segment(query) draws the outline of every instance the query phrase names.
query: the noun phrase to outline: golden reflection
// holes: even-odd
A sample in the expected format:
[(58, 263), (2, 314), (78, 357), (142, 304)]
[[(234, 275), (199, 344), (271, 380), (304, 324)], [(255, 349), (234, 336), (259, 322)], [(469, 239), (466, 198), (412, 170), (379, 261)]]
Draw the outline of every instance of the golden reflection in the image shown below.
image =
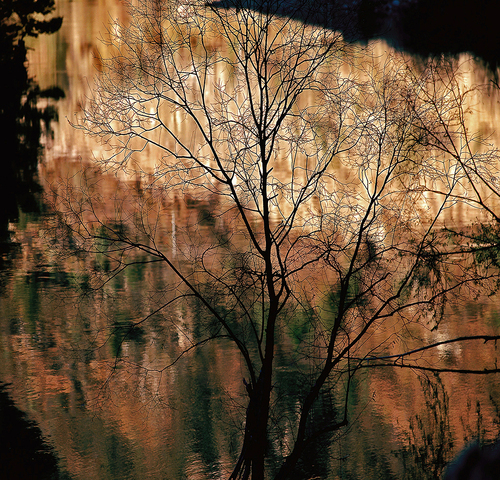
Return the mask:
[[(109, 45), (101, 43), (98, 38), (106, 38), (106, 25), (115, 25), (114, 21), (125, 21), (127, 17), (125, 8), (119, 1), (88, 2), (60, 2), (58, 14), (63, 15), (65, 19), (62, 30), (56, 35), (38, 40), (31, 54), (32, 71), (43, 87), (56, 84), (67, 90), (67, 97), (58, 103), (61, 121), (55, 128), (54, 140), (47, 139), (46, 162), (47, 166), (59, 157), (86, 160), (99, 159), (110, 155), (109, 144), (99, 144), (72, 127), (69, 122), (75, 122), (81, 113), (81, 103), (92, 89), (93, 79), (102, 67), (102, 58), (109, 58), (113, 51)], [(487, 87), (487, 74), (466, 55), (462, 55), (453, 66), (458, 89), (463, 92), (478, 85), (486, 85), (469, 94), (464, 110), (471, 110), (467, 126), (470, 132), (476, 132), (484, 142), (497, 143), (500, 138), (494, 128), (498, 123), (498, 91)], [(389, 61), (412, 62), (410, 58), (405, 59), (382, 42), (375, 42), (367, 48), (356, 52), (356, 63), (367, 71), (374, 68), (369, 65), (387, 65)], [(143, 174), (152, 175), (161, 173), (164, 162), (156, 149), (147, 146), (145, 150), (135, 154), (127, 170), (133, 178), (140, 178)], [(187, 144), (195, 145), (199, 140), (192, 136), (192, 129), (180, 115), (179, 111), (165, 111), (161, 113), (165, 123), (178, 131)], [(448, 222), (463, 223), (476, 219), (477, 210), (459, 207), (447, 211), (445, 217)], [(290, 152), (284, 147), (277, 153), (275, 173), (283, 179), (290, 175)], [(348, 161), (340, 155), (335, 167), (335, 176), (345, 180), (350, 188), (360, 189), (361, 185), (354, 185), (349, 175)], [(423, 210), (439, 208), (439, 197), (424, 193), (416, 202)], [(225, 85), (236, 72), (230, 72), (217, 65), (213, 75), (219, 78), (219, 85)], [(207, 48), (222, 49), (221, 37), (207, 35), (203, 38)], [(279, 209), (283, 209), (286, 216), (286, 200), (276, 196), (277, 218)], [(313, 98), (304, 97), (298, 104), (298, 109), (314, 104)], [(351, 68), (346, 64), (340, 65), (339, 74), (347, 79)], [(223, 94), (220, 89), (204, 93), (211, 103), (210, 94), (215, 97)], [(167, 148), (175, 149), (171, 139), (158, 137), (159, 142), (164, 141)], [(121, 169), (117, 174), (124, 179), (125, 172)], [(311, 212), (318, 211), (313, 206)], [(494, 208), (498, 208), (498, 204), (494, 203)], [(142, 182), (148, 185), (148, 180)]]
[[(153, 311), (156, 301), (168, 302), (180, 289), (167, 270), (151, 264), (120, 281), (114, 279), (75, 311), (72, 295), (94, 286), (86, 275), (90, 268), (114, 268), (102, 258), (77, 255), (62, 259), (45, 244), (50, 235), (50, 223), (27, 222), (25, 229), (16, 227), (16, 240), (23, 244), (23, 255), (2, 302), (2, 332), (8, 331), (7, 319), (20, 318), (25, 329), (1, 336), (7, 358), (0, 368), (2, 380), (12, 382), (21, 394), (15, 400), (38, 421), (55, 446), (67, 470), (76, 478), (115, 478), (105, 465), (113, 442), (129, 456), (130, 465), (114, 466), (126, 478), (207, 478), (202, 455), (211, 455), (186, 446), (194, 435), (190, 416), (209, 416), (218, 427), (215, 441), (219, 446), (216, 476), (233, 464), (232, 444), (242, 425), (236, 424), (244, 390), (240, 360), (234, 348), (221, 341), (188, 359), (176, 363), (179, 353), (194, 341), (196, 304), (159, 315), (132, 339), (121, 342), (119, 327)], [(145, 190), (155, 179), (163, 160), (149, 147), (137, 155), (126, 173), (106, 174), (94, 168), (93, 159), (107, 154), (107, 149), (69, 124), (81, 111), (81, 103), (109, 51), (97, 40), (112, 19), (126, 20), (127, 15), (122, 2), (106, 0), (59, 2), (57, 14), (64, 17), (63, 29), (55, 36), (38, 39), (30, 57), (32, 71), (42, 88), (56, 84), (65, 89), (67, 98), (58, 102), (61, 121), (54, 128), (54, 139), (48, 139), (40, 174), (45, 181), (47, 199), (69, 187), (78, 192), (88, 184), (108, 200), (93, 204), (100, 217), (114, 222), (119, 204), (125, 225), (139, 208), (145, 225), (156, 224), (157, 242), (166, 246), (178, 262), (189, 262), (183, 238), (196, 238), (204, 249), (211, 241), (211, 235), (227, 235), (229, 219), (215, 215), (215, 219), (202, 217), (219, 213), (223, 209), (209, 198), (204, 201), (181, 190), (167, 197), (161, 188)], [(387, 445), (379, 447), (388, 455), (399, 446), (415, 415), (425, 407), (426, 399), (418, 376), (409, 369), (375, 372), (360, 389), (356, 413), (368, 410), (355, 428), (358, 438), (342, 440), (332, 448), (332, 458), (340, 458), (335, 449), (345, 446), (364, 477), (369, 476), (360, 439), (383, 426)], [(459, 306), (469, 312), (446, 310), (452, 320), (435, 334), (432, 321), (422, 329), (393, 330), (388, 322), (367, 340), (365, 351), (387, 344), (387, 355), (398, 353), (400, 342), (411, 347), (417, 335), (433, 341), (497, 329), (500, 312), (494, 302), (482, 298), (476, 302), (464, 300)], [(498, 410), (489, 398), (499, 398), (498, 384), (448, 374), (440, 377), (449, 398), (449, 425), (459, 445), (481, 417), (487, 439), (497, 435)], [(488, 142), (499, 144), (500, 136), (493, 128), (499, 124), (498, 92), (483, 87), (475, 91), (465, 109), (471, 109), (467, 127)], [(453, 348), (434, 352), (452, 365), (486, 364), (495, 352), (493, 344), (477, 350)], [(464, 54), (457, 62), (457, 85), (462, 91), (487, 82), (487, 75)], [(439, 204), (439, 196), (415, 193), (415, 203), (408, 205), (408, 215), (418, 215)], [(465, 224), (477, 219), (476, 211), (467, 207), (448, 210), (444, 221)], [(165, 112), (165, 122), (186, 136), (186, 143), (196, 142), (178, 112)], [(32, 274), (41, 263), (49, 271), (50, 295), (42, 295), (43, 287), (32, 287)], [(397, 55), (381, 41), (369, 47), (369, 61), (383, 62)], [(351, 189), (354, 184), (346, 165), (357, 167), (340, 155), (334, 171)], [(284, 147), (278, 154), (276, 175), (285, 178), (289, 175), (290, 153)], [(217, 69), (213, 74), (221, 80), (218, 88), (206, 95), (224, 95), (223, 87), (235, 73)], [(308, 213), (317, 218), (323, 216), (325, 206), (313, 196)], [(192, 395), (199, 386), (216, 396), (203, 411), (205, 399)], [(119, 345), (129, 361), (117, 369), (114, 360)], [(321, 272), (306, 271), (305, 278), (328, 284)], [(370, 187), (370, 177), (354, 186), (361, 197)], [(209, 37), (204, 40), (214, 49), (225, 48), (218, 37)], [(477, 399), (483, 406), (479, 415), (470, 404)], [(297, 109), (313, 103), (310, 98), (303, 97)], [(337, 70), (347, 77), (350, 69), (343, 63)], [(185, 230), (184, 225), (200, 224), (197, 231)], [(422, 357), (427, 365), (434, 365), (436, 357)], [(286, 199), (276, 200), (277, 210), (284, 207)], [(93, 212), (88, 209), (86, 222), (94, 222)], [(55, 276), (59, 268), (65, 275), (64, 281)], [(498, 211), (498, 199), (491, 206)], [(368, 61), (359, 55), (359, 64)]]

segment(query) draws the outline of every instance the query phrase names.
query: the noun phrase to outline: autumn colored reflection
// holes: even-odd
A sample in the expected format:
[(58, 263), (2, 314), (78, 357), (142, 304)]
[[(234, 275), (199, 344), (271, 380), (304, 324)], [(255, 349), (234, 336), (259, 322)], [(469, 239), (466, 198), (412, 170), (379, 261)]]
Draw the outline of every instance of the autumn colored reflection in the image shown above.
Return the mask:
[[(188, 306), (154, 313), (156, 304), (166, 302), (179, 288), (171, 273), (159, 264), (138, 264), (123, 277), (115, 277), (94, 293), (91, 288), (101, 277), (88, 275), (92, 272), (103, 273), (114, 267), (105, 258), (74, 255), (65, 259), (56, 255), (57, 251), (46, 246), (51, 237), (50, 222), (30, 222), (16, 233), (24, 251), (10, 275), (0, 306), (3, 358), (0, 376), (11, 383), (16, 404), (38, 423), (61, 459), (61, 466), (74, 478), (219, 478), (234, 463), (241, 426), (244, 369), (234, 347), (222, 340), (206, 345), (179, 359), (182, 350), (197, 340), (197, 326), (203, 325), (201, 306), (192, 301)], [(326, 478), (348, 475), (372, 478), (421, 478), (430, 471), (439, 473), (462, 445), (473, 438), (492, 439), (497, 435), (499, 383), (493, 378), (428, 373), (389, 367), (362, 373), (354, 386), (350, 404), (356, 419), (347, 436), (342, 436), (327, 450), (320, 446), (310, 452), (314, 461), (301, 467), (309, 476), (321, 474)], [(398, 353), (402, 344), (411, 345), (419, 335), (437, 341), (455, 336), (497, 331), (499, 312), (497, 304), (486, 298), (473, 302), (466, 299), (457, 307), (447, 309), (447, 328), (432, 332), (432, 324), (392, 332), (390, 323), (370, 338), (367, 351), (385, 341), (387, 354)], [(486, 366), (495, 355), (495, 345), (485, 344), (479, 351), (446, 346), (429, 356), (424, 364), (431, 366), (441, 359), (450, 367)], [(210, 206), (184, 202), (167, 205), (159, 230), (165, 230), (164, 241), (173, 248), (172, 219), (179, 239), (183, 236), (182, 223), (188, 218), (206, 219)], [(294, 415), (293, 397), (301, 387), (296, 366), (280, 365), (277, 371), (282, 394), (289, 390), (290, 398), (281, 423), (273, 427), (284, 431), (284, 444), (272, 446), (278, 452), (286, 451), (287, 419)], [(127, 200), (138, 194), (135, 183), (124, 184), (111, 175), (99, 177), (101, 191), (123, 192)], [(282, 348), (293, 350), (296, 343), (310, 340), (298, 318), (289, 325)], [(217, 233), (217, 222), (208, 221), (194, 234), (205, 241)], [(335, 415), (335, 398), (324, 399), (322, 415)], [(151, 315), (148, 321), (130, 331), (131, 324), (146, 315)]]
[[(99, 145), (71, 124), (96, 71), (102, 68), (100, 57), (110, 53), (97, 40), (111, 18), (127, 19), (123, 5), (117, 1), (88, 1), (59, 2), (57, 13), (65, 18), (62, 30), (56, 36), (38, 41), (30, 55), (32, 69), (41, 87), (58, 84), (68, 95), (57, 102), (60, 120), (47, 140), (38, 176), (43, 180), (45, 203), (52, 211), (44, 216), (23, 216), (10, 226), (19, 250), (3, 273), (0, 307), (1, 381), (12, 383), (11, 394), (17, 406), (38, 424), (60, 460), (60, 467), (74, 479), (196, 478), (225, 478), (238, 458), (245, 408), (245, 369), (234, 345), (223, 338), (194, 347), (214, 328), (203, 305), (181, 285), (170, 269), (138, 252), (127, 252), (119, 259), (111, 242), (93, 250), (79, 235), (65, 231), (61, 212), (78, 212), (88, 229), (124, 231), (141, 241), (154, 230), (154, 239), (196, 283), (222, 300), (218, 306), (234, 313), (228, 316), (238, 327), (239, 309), (223, 302), (223, 296), (196, 265), (198, 260), (223, 267), (228, 259), (210, 248), (222, 239), (232, 250), (231, 261), (244, 263), (248, 239), (231, 234), (236, 218), (216, 196), (179, 187), (166, 194), (156, 167), (166, 168), (150, 148), (139, 153), (126, 171), (98, 169), (92, 159), (106, 154), (107, 145)], [(492, 440), (498, 435), (500, 384), (496, 376), (472, 376), (389, 367), (367, 368), (354, 379), (349, 404), (353, 421), (348, 431), (330, 436), (330, 444), (312, 441), (298, 471), (297, 478), (437, 478), (457, 451), (470, 439)], [(360, 356), (382, 350), (389, 357), (419, 344), (419, 338), (431, 343), (466, 335), (498, 333), (500, 314), (497, 297), (474, 296), (461, 298), (454, 306), (444, 305), (445, 325), (439, 327), (431, 315), (419, 324), (383, 321), (358, 350)], [(280, 440), (269, 444), (269, 463), (289, 452), (299, 408), (296, 399), (304, 395), (312, 358), (290, 357), (300, 344), (311, 344), (311, 350), (324, 348), (323, 331), (312, 331), (305, 318), (293, 314), (293, 306), (285, 313), (277, 356), (274, 423), (270, 428)], [(418, 355), (419, 365), (480, 369), (495, 362), (497, 345), (489, 341), (476, 350), (450, 344)], [(334, 317), (338, 291), (322, 271), (309, 269), (300, 280), (300, 300), (320, 305), (325, 332)], [(498, 93), (484, 89), (472, 95), (470, 129), (497, 142)], [(344, 385), (340, 383), (319, 399), (311, 426), (339, 417)], [(465, 56), (458, 62), (460, 88), (484, 83), (488, 75)], [(479, 219), (474, 209), (458, 208), (447, 211), (444, 221), (465, 226)], [(347, 157), (340, 159), (335, 172), (354, 193), (364, 186), (351, 180)], [(369, 50), (372, 59), (388, 58), (394, 54), (382, 41)], [(167, 119), (183, 135), (192, 135), (175, 114)], [(321, 206), (311, 200), (311, 217), (321, 218)], [(281, 179), (290, 174), (285, 160), (275, 173)], [(436, 199), (426, 198), (421, 201), (435, 209)], [(172, 300), (186, 294), (186, 301), (180, 305)], [(225, 48), (214, 38), (212, 48)], [(130, 265), (120, 276), (121, 262)], [(492, 199), (491, 208), (498, 209), (498, 200)], [(420, 206), (410, 205), (409, 211), (416, 212)], [(89, 203), (88, 192), (96, 194)]]

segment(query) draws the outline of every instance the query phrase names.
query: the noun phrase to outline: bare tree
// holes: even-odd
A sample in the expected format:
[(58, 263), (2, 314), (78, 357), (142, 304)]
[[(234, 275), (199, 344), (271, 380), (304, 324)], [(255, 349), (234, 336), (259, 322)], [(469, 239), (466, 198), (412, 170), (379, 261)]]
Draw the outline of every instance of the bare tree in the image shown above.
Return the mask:
[[(289, 19), (297, 8), (305, 19), (311, 2), (258, 1), (258, 8), (251, 10), (237, 0), (222, 8), (211, 4), (142, 0), (130, 3), (130, 24), (113, 24), (98, 62), (101, 72), (75, 126), (101, 140), (108, 153), (101, 161), (104, 168), (128, 171), (154, 156), (155, 166), (145, 190), (190, 197), (195, 202), (212, 202), (205, 220), (224, 224), (209, 241), (160, 246), (158, 221), (151, 221), (151, 212), (162, 208), (151, 195), (141, 215), (128, 217), (123, 203), (116, 209), (120, 222), (110, 223), (97, 214), (98, 192), (87, 186), (78, 204), (70, 196), (59, 200), (66, 227), (80, 248), (97, 250), (113, 260), (112, 275), (117, 275), (134, 262), (132, 251), (145, 253), (148, 261), (160, 261), (173, 271), (182, 287), (158, 309), (193, 298), (209, 313), (204, 337), (185, 351), (219, 337), (231, 338), (246, 364), (248, 401), (241, 452), (230, 479), (263, 479), (273, 433), (270, 427), (274, 402), (280, 402), (280, 386), (275, 377), (275, 353), (291, 319), (300, 319), (311, 334), (298, 348), (300, 361), (309, 365), (304, 380), (306, 393), (297, 398), (297, 416), (289, 425), (293, 440), (283, 451), (276, 479), (290, 478), (304, 450), (313, 441), (347, 426), (350, 382), (360, 368), (389, 365), (438, 370), (444, 366), (419, 363), (422, 353), (436, 348), (440, 343), (422, 344), (409, 350), (387, 354), (389, 340), (374, 346), (368, 340), (388, 323), (404, 330), (422, 322), (439, 324), (447, 301), (497, 287), (498, 268), (479, 253), (498, 251), (498, 244), (492, 237), (479, 243), (474, 228), (450, 226), (448, 213), (459, 206), (480, 208), (483, 223), (497, 220), (498, 152), (469, 134), (466, 127), (467, 99), (474, 91), (464, 91), (453, 65), (442, 62), (416, 67), (401, 57), (346, 44), (336, 32)], [(342, 413), (318, 423), (312, 421), (318, 401), (342, 393)], [(445, 342), (488, 341), (498, 338), (465, 336)], [(191, 258), (191, 263), (177, 261), (174, 251)], [(290, 352), (290, 365), (297, 364), (297, 352)], [(310, 281), (321, 270), (323, 282)]]

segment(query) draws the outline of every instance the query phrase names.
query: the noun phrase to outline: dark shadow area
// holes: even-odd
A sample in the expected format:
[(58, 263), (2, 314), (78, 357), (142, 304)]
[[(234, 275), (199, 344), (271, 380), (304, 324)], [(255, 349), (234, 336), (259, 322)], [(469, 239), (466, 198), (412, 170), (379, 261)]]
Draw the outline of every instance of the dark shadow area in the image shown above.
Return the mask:
[(347, 41), (364, 42), (378, 38), (386, 40), (391, 46), (425, 58), (430, 56), (453, 55), (468, 52), (477, 58), (481, 59), (494, 75), (500, 63), (500, 32), (498, 21), (499, 4), (493, 0), (478, 0), (474, 2), (467, 0), (326, 0), (322, 3), (311, 0), (223, 0), (208, 3), (216, 8), (248, 8), (260, 11), (270, 11), (276, 14), (341, 31)]
[(1, 0), (0, 5), (0, 80), (0, 211), (0, 244), (5, 245), (11, 241), (7, 223), (18, 221), (19, 212), (30, 213), (38, 213), (42, 210), (37, 195), (41, 189), (37, 179), (37, 169), (40, 151), (42, 134), (50, 135), (50, 123), (57, 118), (57, 112), (51, 101), (64, 97), (64, 92), (57, 87), (41, 90), (35, 80), (29, 77), (27, 70), (27, 48), (25, 44), (26, 37), (36, 37), (40, 34), (48, 34), (56, 32), (62, 24), (62, 17), (57, 17), (46, 20), (44, 16), (52, 14), (54, 7), (54, 0)]
[(500, 5), (495, 0), (478, 0), (474, 2), (467, 0), (419, 0), (406, 4), (398, 14), (399, 18), (395, 30), (395, 46), (400, 47), (423, 56), (446, 54), (456, 55), (467, 51), (484, 62), (493, 73), (498, 68), (500, 61), (500, 31), (498, 25), (498, 14), (500, 10)]
[(4, 480), (71, 480), (67, 473), (59, 471), (57, 458), (52, 449), (44, 440), (41, 432), (34, 422), (28, 420), (25, 414), (16, 407), (8, 394), (7, 385), (0, 383), (0, 460), (1, 470), (0, 477)]
[(476, 442), (465, 448), (449, 466), (443, 478), (445, 480), (495, 480), (499, 478), (500, 464), (500, 441), (495, 443), (482, 445)]

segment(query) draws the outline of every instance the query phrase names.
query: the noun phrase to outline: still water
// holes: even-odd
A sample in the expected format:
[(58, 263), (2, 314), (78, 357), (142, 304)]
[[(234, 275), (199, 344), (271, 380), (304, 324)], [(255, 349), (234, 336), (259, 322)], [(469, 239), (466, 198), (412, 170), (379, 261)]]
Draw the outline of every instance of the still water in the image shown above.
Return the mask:
[[(160, 264), (139, 262), (94, 292), (88, 272), (97, 265), (106, 271), (106, 258), (91, 258), (78, 252), (64, 257), (54, 244), (54, 213), (23, 213), (10, 225), (11, 241), (2, 256), (0, 309), (1, 397), (26, 422), (44, 438), (48, 456), (57, 463), (58, 475), (52, 462), (46, 475), (40, 469), (40, 478), (106, 479), (223, 479), (238, 458), (245, 402), (244, 366), (233, 345), (220, 339), (179, 358), (181, 351), (197, 340), (197, 321), (203, 310), (193, 301), (156, 313), (156, 305), (167, 302), (179, 290), (174, 276)], [(351, 426), (329, 445), (316, 445), (308, 454), (298, 478), (351, 479), (419, 479), (439, 477), (448, 461), (471, 439), (492, 440), (500, 433), (500, 378), (492, 376), (427, 375), (404, 369), (370, 371), (358, 376), (349, 402)], [(30, 56), (30, 69), (42, 88), (57, 85), (65, 90), (66, 98), (57, 102), (60, 121), (53, 125), (54, 136), (46, 138), (38, 176), (44, 189), (41, 202), (49, 206), (52, 192), (66, 185), (81, 186), (82, 168), (90, 166), (101, 148), (68, 124), (92, 82), (99, 36), (111, 18), (127, 18), (120, 1), (60, 0), (57, 13), (65, 18), (60, 33), (38, 39)], [(181, 198), (166, 204), (157, 235), (174, 256), (184, 233), (206, 242), (219, 226), (208, 220), (214, 205), (197, 203)], [(499, 296), (464, 301), (446, 311), (446, 328), (424, 332), (429, 343), (460, 335), (493, 334), (500, 330)], [(144, 201), (140, 179), (92, 172), (86, 174), (104, 194), (113, 192), (123, 202)], [(484, 364), (495, 355), (495, 346), (483, 345), (478, 349), (447, 347), (435, 352), (446, 364), (471, 367)], [(473, 117), (473, 128), (489, 137), (500, 113), (496, 97), (484, 96), (480, 113)], [(299, 395), (301, 387), (298, 377), (278, 361), (276, 376), (287, 391)], [(479, 68), (465, 72), (470, 84), (483, 82), (487, 75)], [(182, 231), (192, 218), (200, 219), (197, 232)], [(149, 321), (129, 332), (128, 326), (149, 314)], [(296, 408), (291, 401), (281, 416), (293, 416)], [(104, 204), (101, 210), (112, 219), (114, 205)], [(288, 338), (280, 348), (294, 348)], [(154, 158), (142, 168), (152, 170)], [(116, 365), (116, 356), (127, 360)], [(18, 424), (18, 433), (29, 428)]]

